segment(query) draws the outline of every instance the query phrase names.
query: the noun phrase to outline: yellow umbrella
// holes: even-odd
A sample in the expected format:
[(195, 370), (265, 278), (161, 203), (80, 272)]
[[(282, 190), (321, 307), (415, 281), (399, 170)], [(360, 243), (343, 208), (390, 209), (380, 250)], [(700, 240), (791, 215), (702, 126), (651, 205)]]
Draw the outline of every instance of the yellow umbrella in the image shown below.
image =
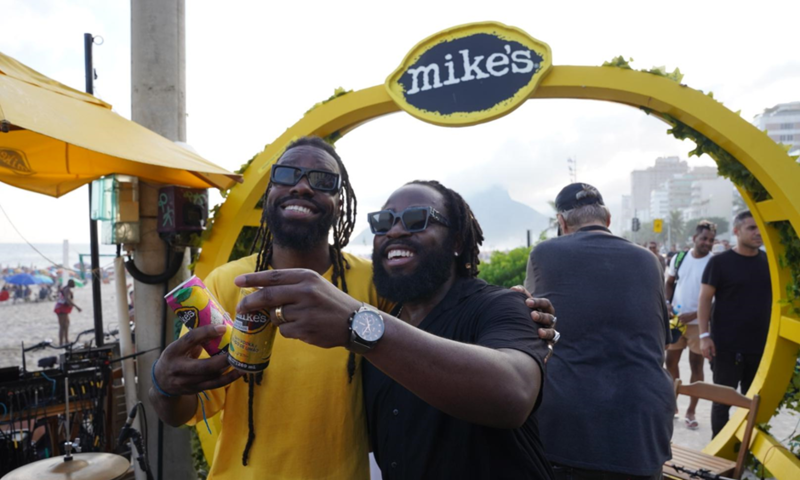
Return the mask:
[(199, 188), (228, 188), (242, 178), (177, 145), (161, 136), (111, 111), (111, 106), (93, 96), (65, 86), (33, 70), (12, 58), (0, 53), (0, 181), (24, 189), (56, 197), (63, 195), (104, 175), (125, 174), (156, 182)]

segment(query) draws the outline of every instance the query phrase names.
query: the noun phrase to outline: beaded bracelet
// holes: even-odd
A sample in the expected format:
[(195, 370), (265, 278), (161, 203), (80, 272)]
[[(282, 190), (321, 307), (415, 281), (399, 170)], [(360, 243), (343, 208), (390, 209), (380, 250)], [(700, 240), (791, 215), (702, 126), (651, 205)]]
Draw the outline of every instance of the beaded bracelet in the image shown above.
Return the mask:
[(152, 384), (158, 393), (168, 398), (176, 397), (176, 395), (173, 395), (166, 392), (159, 386), (156, 380), (155, 373), (156, 366), (158, 361), (158, 358), (153, 364), (152, 368), (151, 373)]
[[(153, 363), (151, 374), (152, 384), (158, 393), (168, 398), (173, 398), (179, 396), (170, 394), (164, 391), (158, 384), (155, 377), (155, 370), (158, 359)], [(204, 395), (208, 401), (210, 396), (204, 391), (199, 392), (196, 397), (199, 399), (204, 422), (209, 434), (213, 434), (206, 416), (203, 397)]]

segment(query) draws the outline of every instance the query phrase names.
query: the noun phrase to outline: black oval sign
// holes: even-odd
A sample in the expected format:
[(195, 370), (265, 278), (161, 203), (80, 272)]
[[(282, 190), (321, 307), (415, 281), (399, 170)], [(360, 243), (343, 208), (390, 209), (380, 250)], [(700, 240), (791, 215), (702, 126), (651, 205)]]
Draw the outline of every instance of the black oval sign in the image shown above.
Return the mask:
[(489, 120), (508, 113), (529, 97), (551, 64), (549, 48), (516, 28), (490, 22), (460, 26), (446, 30), (423, 41), (408, 54), (403, 64), (387, 79), (386, 86), (390, 94), (403, 109), (424, 120), (443, 125), (467, 125)]

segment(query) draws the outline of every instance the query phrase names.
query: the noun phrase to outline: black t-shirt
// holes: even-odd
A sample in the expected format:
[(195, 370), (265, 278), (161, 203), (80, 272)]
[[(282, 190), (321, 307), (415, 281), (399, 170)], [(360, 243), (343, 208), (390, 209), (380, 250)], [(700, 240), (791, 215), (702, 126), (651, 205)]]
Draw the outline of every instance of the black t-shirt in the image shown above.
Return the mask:
[[(519, 429), (500, 429), (477, 425), (450, 416), (431, 406), (367, 362), (363, 363), (364, 392), (369, 432), (374, 454), (385, 479), (438, 479), (442, 478), (519, 479), (551, 479), (553, 474), (545, 457), (533, 414)], [(493, 349), (508, 348), (525, 352), (538, 363), (544, 376), (544, 359), (548, 352), (547, 344), (538, 338), (538, 327), (530, 320), (530, 311), (524, 304), (522, 295), (475, 279), (458, 279), (444, 298), (419, 325), (420, 329), (437, 336)]]
[(701, 282), (715, 287), (714, 307), (711, 322), (711, 331), (717, 351), (748, 354), (759, 354), (763, 352), (769, 327), (772, 297), (769, 267), (765, 252), (761, 251), (755, 256), (745, 256), (730, 250), (711, 258), (703, 273)]

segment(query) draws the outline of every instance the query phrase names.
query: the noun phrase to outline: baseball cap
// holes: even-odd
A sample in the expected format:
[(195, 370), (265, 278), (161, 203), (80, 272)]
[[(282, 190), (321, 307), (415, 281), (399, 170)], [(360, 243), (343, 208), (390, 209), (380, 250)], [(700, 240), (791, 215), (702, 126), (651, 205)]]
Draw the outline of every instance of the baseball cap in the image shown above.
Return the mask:
[(586, 183), (573, 183), (563, 188), (556, 197), (555, 204), (557, 212), (564, 212), (582, 206), (594, 204), (605, 205), (602, 196), (596, 188)]

